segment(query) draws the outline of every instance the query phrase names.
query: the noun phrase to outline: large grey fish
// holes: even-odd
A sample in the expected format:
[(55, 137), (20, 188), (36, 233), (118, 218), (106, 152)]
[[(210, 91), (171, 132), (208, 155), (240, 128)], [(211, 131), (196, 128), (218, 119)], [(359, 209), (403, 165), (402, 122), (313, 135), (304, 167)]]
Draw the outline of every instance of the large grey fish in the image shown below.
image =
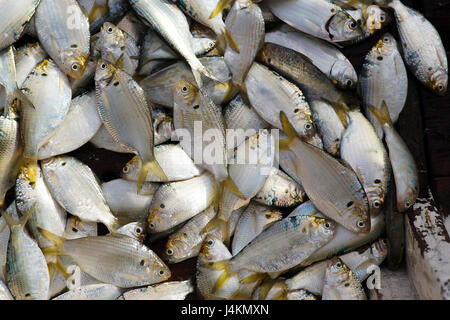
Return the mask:
[(378, 215), (383, 206), (390, 178), (391, 167), (387, 152), (382, 141), (378, 136), (370, 122), (358, 111), (350, 111), (348, 114), (348, 126), (342, 138), (340, 153), (342, 159), (348, 163), (353, 169), (357, 175), (363, 186), (368, 199), (370, 211), (370, 215)]
[(311, 110), (307, 101), (301, 90), (295, 85), (286, 79), (265, 66), (254, 62), (245, 80), (247, 91), (249, 101), (257, 113), (266, 121), (278, 129), (282, 129), (280, 118), (280, 111), (283, 111), (290, 119), (298, 135), (308, 142), (322, 149), (322, 143), (316, 132), (311, 116)]
[(209, 78), (215, 78), (205, 66), (200, 61), (195, 55), (193, 47), (193, 37), (189, 30), (189, 26), (186, 18), (182, 11), (172, 2), (168, 0), (130, 0), (131, 7), (152, 26), (154, 30), (160, 34), (170, 45), (174, 49), (185, 59), (190, 66), (197, 84), (201, 87), (204, 85), (201, 77), (203, 74)]
[(61, 124), (55, 131), (50, 138), (39, 150), (38, 159), (45, 159), (54, 156), (70, 152), (79, 148), (89, 141), (98, 131), (102, 123), (97, 112), (95, 91), (89, 92), (72, 99), (68, 112), (64, 120)]
[(359, 102), (357, 99), (343, 91), (339, 90), (327, 76), (315, 66), (309, 58), (300, 53), (290, 49), (270, 43), (266, 43), (258, 54), (257, 60), (281, 74), (298, 86), (309, 101), (316, 100), (326, 101), (334, 106), (343, 105), (350, 107), (359, 107)]
[(397, 132), (393, 126), (386, 103), (384, 101), (380, 110), (373, 107), (368, 108), (379, 122), (384, 131), (385, 140), (389, 150), (389, 157), (391, 164), (396, 188), (397, 208), (399, 212), (403, 212), (409, 209), (415, 202), (418, 196), (419, 190), (419, 183), (418, 172), (415, 160), (401, 136)]
[(362, 286), (353, 272), (340, 258), (335, 258), (328, 261), (323, 291), (322, 300), (367, 300), (367, 297)]
[(161, 259), (149, 248), (133, 238), (119, 234), (111, 234), (104, 236), (93, 236), (70, 240), (65, 240), (44, 230), (44, 235), (55, 244), (54, 248), (44, 249), (44, 253), (49, 255), (53, 254), (70, 256), (82, 270), (98, 280), (123, 288), (136, 287), (153, 284), (167, 280), (171, 276), (171, 272)]
[(72, 78), (80, 79), (84, 72), (90, 48), (90, 41), (89, 22), (76, 0), (61, 0), (57, 1), (49, 0), (41, 0), (36, 12), (35, 24), (40, 43), (62, 71)]
[(0, 116), (0, 207), (3, 207), (6, 193), (10, 188), (14, 186), (15, 176), (20, 165), (23, 148), (19, 126), (18, 116), (18, 111), (13, 107), (8, 108), (8, 114)]
[(362, 30), (358, 24), (347, 12), (331, 1), (325, 0), (287, 0), (283, 1), (275, 0), (268, 0), (267, 4), (273, 14), (283, 21), (296, 29), (322, 39), (332, 42), (338, 42), (351, 40), (357, 38), (362, 35)]
[(47, 57), (47, 54), (38, 42), (35, 43), (27, 44), (22, 47), (18, 48), (15, 54), (16, 78), (18, 88), (21, 88), (24, 82), (28, 76), (31, 71)]
[[(295, 173), (294, 180), (299, 179), (303, 186), (307, 195), (318, 209), (326, 216), (332, 219), (345, 227), (349, 230), (358, 233), (366, 233), (370, 231), (370, 220), (368, 200), (363, 188), (355, 172), (350, 168), (340, 162), (325, 152), (299, 139), (294, 129), (290, 124), (286, 116), (282, 111), (281, 116), (284, 131), (289, 137), (285, 140), (280, 141), (280, 153), (290, 158), (295, 168)], [(319, 181), (323, 178), (323, 182)]]
[[(141, 161), (141, 166), (137, 186), (138, 193), (149, 171), (153, 172), (164, 179), (167, 177), (155, 158), (154, 151), (154, 130), (151, 115), (151, 109), (146, 100), (142, 88), (133, 80), (131, 76), (101, 59), (98, 64), (95, 78), (96, 82), (97, 104), (97, 109), (101, 119), (108, 131), (117, 143), (139, 156)], [(125, 104), (128, 108), (122, 108)]]
[(241, 92), (241, 95), (247, 100), (246, 84), (245, 80), (257, 53), (264, 43), (265, 25), (261, 10), (258, 5), (249, 0), (240, 0), (235, 2), (227, 16), (225, 23), (230, 32), (237, 43), (239, 50), (231, 46), (226, 47), (224, 55), (224, 59), (232, 74), (232, 78), (233, 84), (237, 86)]
[[(15, 190), (16, 192), (16, 205), (19, 215), (23, 216), (33, 207), (31, 216), (27, 223), (28, 230), (32, 236), (37, 242), (40, 248), (50, 247), (53, 244), (47, 240), (41, 233), (39, 229), (44, 229), (60, 236), (64, 234), (66, 223), (66, 213), (62, 207), (53, 199), (45, 183), (41, 169), (38, 164), (35, 177), (28, 176), (34, 173), (26, 166), (22, 167), (17, 178)], [(32, 181), (33, 178), (36, 182)]]
[(36, 242), (25, 232), (24, 227), (33, 210), (33, 205), (21, 219), (16, 223), (10, 215), (2, 211), (2, 215), (9, 227), (11, 233), (8, 246), (5, 279), (8, 287), (16, 300), (47, 300), (49, 297), (49, 285), (50, 281), (46, 258)]
[(448, 83), (448, 68), (447, 55), (441, 39), (438, 33), (432, 24), (420, 13), (404, 5), (398, 0), (392, 0), (388, 5), (394, 9), (394, 13), (397, 21), (397, 27), (402, 45), (404, 60), (417, 79), (430, 88), (438, 95), (445, 95)]
[(376, 130), (381, 139), (383, 136), (383, 130), (372, 114), (369, 110), (370, 106), (380, 109), (384, 100), (388, 106), (391, 119), (395, 124), (403, 108), (406, 101), (408, 88), (408, 79), (406, 69), (395, 39), (391, 34), (386, 32), (366, 56), (360, 75), (359, 90), (361, 95), (366, 116), (367, 116)]
[[(163, 180), (158, 176), (151, 172), (147, 174), (145, 181), (152, 182), (166, 182), (186, 180), (198, 176), (202, 173), (203, 169), (195, 165), (193, 161), (179, 145), (169, 144), (155, 146), (155, 157), (163, 170), (166, 174), (167, 180)], [(122, 170), (122, 177), (127, 180), (134, 181), (138, 181), (139, 167), (139, 162), (137, 156), (136, 156), (128, 162)]]
[[(139, 82), (145, 93), (147, 100), (152, 102), (169, 108), (173, 108), (173, 89), (176, 83), (183, 79), (193, 82), (195, 81), (194, 77), (188, 65), (183, 62), (177, 62), (155, 73), (150, 75)], [(229, 88), (229, 82), (231, 78), (231, 73), (222, 57), (203, 57), (199, 60), (215, 74), (219, 81), (215, 81), (211, 79), (205, 79), (204, 84), (204, 89), (216, 104), (221, 104), (225, 98)]]
[(154, 233), (161, 232), (186, 221), (198, 214), (210, 206), (213, 202), (216, 196), (214, 177), (206, 171), (202, 175), (183, 181), (168, 183), (161, 186), (154, 195), (149, 211), (148, 221), (148, 225), (150, 233)]
[(114, 231), (117, 226), (117, 218), (112, 214), (110, 209), (107, 204), (100, 186), (96, 177), (90, 168), (75, 158), (68, 156), (59, 156), (44, 160), (41, 163), (45, 181), (52, 195), (65, 210), (72, 214), (77, 216), (83, 220), (94, 222), (100, 222), (107, 226), (109, 230)]
[(24, 94), (29, 100), (33, 104), (34, 108), (30, 106), (23, 108), (21, 116), (22, 134), (25, 146), (24, 152), (24, 156), (31, 159), (37, 159), (39, 150), (50, 138), (55, 131), (63, 122), (69, 110), (72, 94), (69, 82), (66, 76), (57, 66), (52, 60), (45, 60), (33, 69), (24, 82), (21, 89)]
[[(181, 139), (180, 145), (183, 149), (194, 161), (194, 163), (211, 172), (219, 182), (226, 180), (228, 177), (227, 165), (228, 161), (226, 141), (225, 124), (221, 110), (201, 88), (200, 89), (190, 82), (186, 80), (180, 80), (175, 86), (173, 90), (174, 102), (174, 124), (177, 136)], [(198, 139), (200, 138), (200, 145)]]
[(23, 32), (27, 24), (34, 14), (36, 9), (40, 2), (40, 0), (31, 0), (9, 1), (6, 0), (1, 2), (2, 8), (2, 12), (3, 16), (0, 20), (0, 34), (2, 35), (0, 41), (0, 50), (2, 50), (15, 42), (19, 39)]
[(311, 59), (314, 64), (337, 85), (344, 88), (352, 88), (356, 86), (358, 80), (356, 72), (349, 60), (334, 46), (329, 43), (298, 31), (286, 25), (273, 30), (265, 35), (265, 42), (272, 43), (294, 50), (301, 53)]

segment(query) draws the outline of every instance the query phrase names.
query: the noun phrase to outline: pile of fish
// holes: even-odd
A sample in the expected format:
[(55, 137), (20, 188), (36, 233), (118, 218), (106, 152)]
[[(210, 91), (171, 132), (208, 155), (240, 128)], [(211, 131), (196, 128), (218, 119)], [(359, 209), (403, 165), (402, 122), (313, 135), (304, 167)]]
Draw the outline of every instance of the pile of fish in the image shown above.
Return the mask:
[[(0, 222), (0, 299), (184, 299), (190, 292), (207, 299), (368, 299), (364, 282), (376, 267), (402, 245), (395, 223), (402, 226), (402, 214), (415, 203), (419, 190), (416, 162), (394, 126), (406, 102), (408, 84), (407, 67), (417, 79), (439, 96), (447, 92), (447, 56), (436, 29), (419, 13), (398, 1), (332, 0), (1, 0), (0, 39)], [(134, 155), (115, 180), (101, 182), (90, 167), (69, 153), (87, 144), (119, 153)], [(372, 37), (378, 40), (367, 55), (359, 75), (339, 49)], [(197, 259), (195, 274), (189, 279), (172, 277), (171, 267), (190, 258)], [(397, 25), (398, 39), (382, 31), (389, 23)], [(155, 253), (154, 243), (165, 242), (165, 252)]]

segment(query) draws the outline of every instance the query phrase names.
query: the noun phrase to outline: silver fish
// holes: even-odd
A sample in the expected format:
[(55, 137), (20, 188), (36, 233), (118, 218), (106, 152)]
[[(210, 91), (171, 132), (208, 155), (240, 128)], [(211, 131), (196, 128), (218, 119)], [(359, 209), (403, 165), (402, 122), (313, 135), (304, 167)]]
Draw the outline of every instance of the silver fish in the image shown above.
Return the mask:
[(404, 60), (417, 79), (430, 88), (438, 95), (444, 95), (447, 89), (448, 79), (448, 65), (446, 52), (441, 39), (438, 33), (432, 24), (420, 13), (404, 5), (398, 0), (394, 0), (389, 3), (389, 7), (393, 8), (397, 23), (397, 27), (402, 45)]
[(51, 300), (114, 300), (118, 298), (122, 294), (122, 290), (115, 285), (107, 284), (90, 284), (92, 285), (82, 286), (77, 288), (69, 291), (54, 298)]
[(72, 78), (80, 79), (85, 69), (86, 61), (89, 55), (90, 44), (89, 21), (82, 11), (77, 1), (73, 0), (62, 0), (55, 2), (52, 0), (41, 0), (36, 12), (35, 24), (40, 43), (62, 71)]
[(2, 36), (0, 42), (0, 51), (17, 41), (20, 37), (23, 31), (27, 24), (34, 14), (36, 9), (40, 2), (40, 0), (21, 0), (19, 1), (2, 1), (2, 10), (4, 15), (1, 20), (0, 25), (0, 33)]
[(369, 110), (370, 106), (380, 109), (384, 100), (388, 106), (391, 119), (395, 124), (403, 108), (406, 101), (408, 88), (408, 79), (406, 69), (398, 48), (397, 42), (391, 34), (386, 32), (366, 56), (361, 72), (359, 86), (359, 90), (362, 97), (365, 114), (371, 122), (376, 130), (381, 139), (383, 136), (383, 130), (372, 114)]
[(15, 54), (16, 75), (17, 87), (21, 88), (24, 82), (28, 76), (31, 71), (47, 57), (47, 54), (38, 42), (30, 44), (27, 44), (22, 47), (18, 48)]
[(117, 230), (118, 233), (121, 234), (131, 237), (136, 240), (137, 240), (142, 243), (143, 243), (146, 236), (146, 226), (144, 221), (140, 221), (138, 222), (134, 222), (127, 224)]
[(82, 221), (81, 219), (75, 216), (72, 216), (67, 219), (64, 236), (62, 236), (66, 239), (73, 239), (85, 237), (90, 236), (97, 236), (97, 223), (95, 222)]
[(0, 300), (4, 301), (5, 300), (14, 300), (14, 299), (5, 283), (4, 284), (3, 280), (0, 280)]
[(96, 177), (89, 167), (73, 157), (67, 156), (58, 156), (53, 158), (47, 159), (41, 162), (42, 169), (46, 183), (52, 195), (63, 208), (68, 212), (79, 217), (83, 220), (94, 222), (100, 222), (107, 226), (109, 230), (114, 230), (117, 226), (117, 218), (112, 214), (110, 209), (107, 204), (100, 186)]
[(14, 51), (15, 51), (13, 46), (0, 52), (0, 109), (7, 108), (12, 104), (17, 92), (16, 74), (15, 57)]
[(347, 58), (334, 46), (325, 41), (318, 39), (289, 27), (287, 25), (265, 34), (265, 42), (273, 43), (281, 46), (286, 47), (301, 53), (311, 59), (314, 64), (337, 85), (343, 88), (352, 88), (356, 86), (358, 79), (355, 69)]
[(89, 141), (98, 131), (102, 123), (97, 113), (95, 92), (95, 90), (72, 99), (68, 112), (64, 120), (61, 124), (55, 131), (50, 138), (39, 150), (38, 159), (44, 159), (70, 152), (77, 149)]
[(187, 280), (183, 281), (177, 281), (167, 282), (160, 284), (150, 286), (143, 288), (134, 289), (129, 291), (124, 292), (122, 296), (123, 300), (184, 300), (186, 296), (194, 291), (194, 287), (191, 280)]

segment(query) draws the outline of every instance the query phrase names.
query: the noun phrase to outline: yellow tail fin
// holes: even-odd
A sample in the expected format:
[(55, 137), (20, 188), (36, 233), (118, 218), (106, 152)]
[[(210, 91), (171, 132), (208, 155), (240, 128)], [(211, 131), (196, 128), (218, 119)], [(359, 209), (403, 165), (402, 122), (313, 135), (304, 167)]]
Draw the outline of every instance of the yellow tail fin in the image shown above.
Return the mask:
[(348, 123), (347, 116), (348, 118), (348, 113), (350, 110), (350, 108), (344, 103), (339, 103), (337, 104), (323, 98), (322, 99), (322, 100), (332, 107), (337, 115), (343, 126), (346, 128), (348, 127)]
[(273, 280), (269, 278), (265, 280), (260, 286), (259, 300), (266, 300), (266, 298), (267, 296), (274, 284), (274, 280)]
[(34, 211), (36, 204), (35, 202), (26, 213), (21, 217), (19, 221), (16, 222), (11, 215), (2, 210), (0, 210), (0, 212), (4, 219), (6, 224), (4, 225), (8, 225), (11, 229), (12, 226), (16, 226), (20, 225), (20, 226), (24, 227)]
[(236, 272), (232, 273), (230, 273), (230, 264), (229, 260), (222, 260), (220, 261), (212, 262), (208, 264), (207, 265), (208, 268), (215, 270), (223, 270), (223, 272), (217, 281), (213, 289), (213, 293), (216, 293)]
[(51, 276), (55, 270), (66, 278), (66, 279), (70, 277), (72, 275), (68, 273), (64, 265), (60, 259), (58, 258), (57, 257), (56, 263), (49, 263), (48, 266), (50, 277), (51, 280)]
[(233, 0), (220, 0), (214, 11), (211, 14), (209, 18), (209, 19), (213, 19), (215, 17), (224, 10), (227, 9), (231, 8), (231, 5)]
[(287, 136), (287, 140), (280, 140), (279, 143), (279, 149), (282, 150), (287, 151), (291, 151), (290, 147), (289, 146), (292, 141), (296, 138), (297, 138), (297, 134), (295, 130), (289, 121), (287, 115), (282, 111), (280, 111), (280, 119), (282, 126), (283, 130)]
[(260, 281), (267, 277), (265, 273), (253, 273), (241, 279), (240, 278), (240, 283), (252, 283)]
[(382, 104), (380, 109), (375, 108), (374, 106), (370, 106), (368, 107), (370, 111), (374, 116), (382, 127), (387, 126), (392, 127), (392, 122), (390, 116), (389, 110), (385, 101), (383, 100)]
[(141, 160), (141, 164), (138, 177), (137, 186), (137, 194), (139, 194), (142, 188), (143, 183), (144, 183), (148, 173), (151, 172), (155, 174), (159, 177), (164, 181), (167, 181), (168, 179), (162, 168), (160, 166), (158, 162), (157, 162), (155, 158), (153, 161), (148, 162), (144, 164), (143, 165)]
[(228, 81), (230, 82), (227, 82), (227, 91), (222, 101), (222, 103), (224, 103), (230, 100), (236, 95), (239, 90), (239, 89), (232, 81)]
[(231, 33), (228, 29), (229, 28), (225, 28), (225, 30), (223, 36), (224, 37), (227, 44), (234, 50), (238, 53), (240, 53), (239, 47), (232, 34)]
[(43, 254), (46, 255), (64, 255), (64, 254), (61, 250), (63, 246), (65, 239), (46, 230), (39, 228), (38, 229), (44, 237), (52, 243), (55, 244), (53, 245), (55, 246), (42, 249)]
[(242, 199), (246, 199), (246, 198), (239, 189), (236, 185), (234, 181), (229, 177), (227, 179), (223, 181), (224, 186), (229, 190), (238, 196)]

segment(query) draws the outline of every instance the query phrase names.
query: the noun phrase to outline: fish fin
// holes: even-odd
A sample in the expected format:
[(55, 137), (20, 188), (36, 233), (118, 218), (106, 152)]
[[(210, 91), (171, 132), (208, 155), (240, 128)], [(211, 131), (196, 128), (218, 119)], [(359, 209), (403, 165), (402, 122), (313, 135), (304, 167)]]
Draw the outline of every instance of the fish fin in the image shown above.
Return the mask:
[(229, 190), (236, 195), (242, 199), (246, 199), (246, 198), (239, 189), (231, 178), (232, 177), (229, 177), (223, 181), (223, 185)]
[(280, 140), (279, 143), (279, 149), (282, 150), (287, 151), (291, 151), (290, 147), (289, 146), (292, 141), (296, 138), (297, 138), (297, 134), (295, 130), (289, 121), (287, 115), (282, 111), (280, 111), (280, 119), (282, 126), (284, 132), (285, 132), (288, 137), (286, 140)]
[(343, 126), (346, 128), (348, 127), (348, 120), (347, 120), (350, 109), (345, 103), (339, 103), (337, 104), (324, 98), (320, 99), (325, 102), (331, 106), (335, 112)]
[(103, 5), (99, 5), (97, 2), (97, 0), (95, 0), (94, 3), (94, 4), (89, 13), (88, 13), (84, 10), (82, 10), (85, 14), (89, 21), (89, 23), (91, 23), (95, 21), (99, 15), (104, 16), (105, 16), (109, 13), (109, 9), (108, 4)]
[(238, 53), (240, 53), (239, 46), (235, 40), (233, 36), (227, 27), (226, 26), (223, 35), (224, 38), (226, 42), (232, 49)]
[(213, 12), (211, 14), (209, 18), (209, 19), (213, 19), (215, 17), (224, 10), (227, 9), (231, 8), (231, 5), (233, 0), (220, 0)]
[(52, 243), (55, 244), (53, 245), (55, 246), (42, 249), (42, 252), (46, 255), (65, 255), (60, 250), (63, 246), (65, 239), (46, 230), (39, 227), (38, 228), (38, 229), (44, 237)]
[(260, 286), (260, 289), (259, 300), (266, 300), (266, 298), (268, 294), (272, 288), (274, 284), (274, 280), (273, 280), (269, 278), (263, 282)]
[[(28, 180), (32, 188), (34, 189), (36, 185), (37, 175), (37, 165), (38, 167), (37, 159), (27, 158), (25, 158), (22, 167), (26, 167), (27, 172)], [(20, 170), (19, 168), (16, 169)]]
[(227, 91), (221, 103), (223, 104), (224, 103), (230, 100), (235, 96), (239, 89), (233, 82), (230, 81), (226, 83), (228, 88), (227, 87)]
[(232, 273), (230, 273), (230, 263), (229, 259), (225, 260), (211, 262), (205, 266), (213, 270), (223, 270), (223, 272), (216, 282), (216, 283), (213, 289), (213, 293), (217, 292), (236, 272)]
[(115, 66), (120, 69), (122, 70), (123, 68), (124, 54), (123, 52), (115, 62)]
[(56, 262), (57, 263), (53, 263), (53, 266), (55, 270), (66, 278), (66, 279), (70, 277), (72, 275), (67, 272), (66, 268), (62, 262), (59, 257), (57, 257)]
[(251, 300), (251, 296), (245, 295), (241, 293), (239, 287), (234, 294), (228, 299), (231, 300)]
[(47, 264), (49, 275), (49, 279), (51, 280), (53, 276), (55, 268), (54, 263), (49, 263)]
[(239, 280), (241, 281), (238, 282), (243, 283), (252, 283), (257, 282), (264, 279), (266, 276), (266, 274), (264, 273), (253, 273)]
[(14, 221), (13, 216), (7, 213), (3, 210), (0, 210), (0, 212), (3, 217), (5, 221), (5, 226), (7, 225), (10, 227), (19, 225), (23, 227), (24, 227), (28, 220), (31, 216), (34, 211), (36, 204), (35, 202), (26, 212), (20, 219), (18, 222)]
[(194, 62), (190, 62), (188, 61), (191, 67), (192, 72), (196, 82), (199, 88), (203, 88), (203, 84), (202, 75), (207, 77), (213, 80), (218, 82), (222, 82), (222, 81), (215, 77), (208, 68), (206, 68), (198, 59)]
[(168, 181), (168, 179), (162, 168), (160, 166), (156, 159), (153, 160), (148, 162), (144, 164), (143, 165), (141, 160), (141, 165), (138, 176), (137, 187), (137, 194), (139, 194), (145, 180), (149, 171), (155, 174), (159, 177), (164, 181)]
[(247, 88), (245, 82), (241, 83), (238, 83), (236, 84), (239, 89), (241, 97), (244, 103), (248, 106), (252, 106), (252, 105), (248, 96), (247, 92)]
[(224, 244), (226, 242), (228, 237), (228, 243), (229, 241), (228, 233), (229, 235), (228, 225), (228, 221), (226, 221), (218, 217), (214, 217), (201, 231), (200, 234), (203, 235), (212, 232), (213, 230), (220, 229), (223, 235), (224, 241), (223, 239)]
[(385, 101), (384, 99), (382, 102), (381, 109), (376, 108), (373, 106), (368, 106), (368, 107), (370, 111), (377, 120), (381, 126), (382, 127), (387, 126), (392, 127), (392, 122), (390, 116), (389, 110)]
[(18, 89), (14, 91), (14, 97), (18, 100), (24, 105), (33, 109), (35, 109), (35, 107), (33, 104), (23, 92), (19, 89)]

